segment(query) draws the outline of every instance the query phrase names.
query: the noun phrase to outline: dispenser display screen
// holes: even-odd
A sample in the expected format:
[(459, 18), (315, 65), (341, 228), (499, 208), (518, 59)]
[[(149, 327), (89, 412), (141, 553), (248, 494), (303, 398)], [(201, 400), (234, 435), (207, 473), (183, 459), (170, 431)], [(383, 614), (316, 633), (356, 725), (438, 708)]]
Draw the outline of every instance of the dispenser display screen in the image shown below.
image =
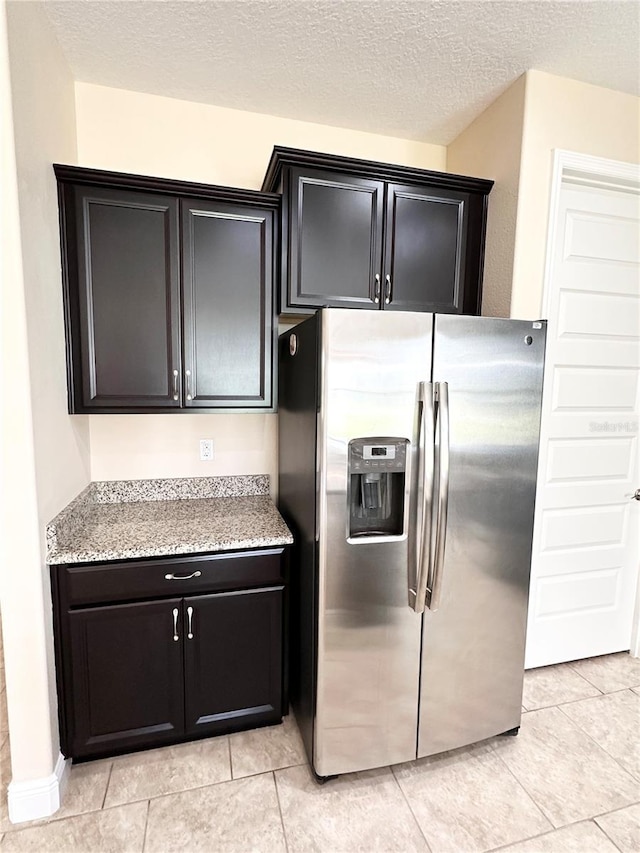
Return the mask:
[(363, 445), (363, 457), (365, 460), (374, 458), (395, 459), (396, 453), (396, 447), (393, 445), (379, 445), (379, 446)]

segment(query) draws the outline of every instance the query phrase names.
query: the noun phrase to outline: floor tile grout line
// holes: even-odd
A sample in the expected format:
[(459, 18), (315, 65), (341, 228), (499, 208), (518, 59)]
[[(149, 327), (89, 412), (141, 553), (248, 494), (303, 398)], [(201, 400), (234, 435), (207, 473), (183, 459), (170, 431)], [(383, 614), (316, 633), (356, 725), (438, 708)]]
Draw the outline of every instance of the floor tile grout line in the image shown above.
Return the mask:
[[(583, 818), (579, 820), (559, 827), (553, 827), (547, 831), (516, 842), (510, 842), (507, 844), (492, 848), (485, 853), (499, 853), (504, 850), (508, 850), (512, 845), (535, 840), (551, 835), (566, 828), (578, 825), (582, 823), (592, 823), (599, 828), (602, 832), (602, 828), (597, 825), (594, 818)], [(615, 845), (618, 850), (620, 849)]]
[(122, 806), (143, 802), (146, 800), (150, 801), (172, 796), (177, 796), (183, 794), (187, 794), (191, 792), (240, 780), (224, 779), (219, 781), (202, 784), (187, 788), (181, 788), (180, 790), (168, 792), (151, 796), (147, 794), (138, 799), (128, 800), (108, 806), (105, 810)]
[[(545, 811), (541, 804), (539, 804), (531, 792), (521, 780), (516, 775), (506, 761), (505, 761), (500, 754), (500, 750), (496, 748), (493, 752), (510, 775), (515, 781), (532, 803), (540, 814), (550, 825), (554, 829), (556, 828), (550, 816)], [(527, 839), (519, 839), (522, 840), (529, 840)]]
[(408, 798), (397, 777), (394, 769), (394, 765), (390, 765), (391, 774), (397, 785), (406, 803), (419, 831), (423, 838), (427, 847), (427, 852), (432, 853), (432, 848), (424, 831), (408, 799)]
[(280, 766), (267, 768), (236, 777), (228, 781), (234, 781), (251, 778), (280, 770), (285, 770), (293, 767), (306, 766), (310, 766), (306, 760), (296, 764), (287, 764)]
[[(128, 800), (123, 802), (108, 806), (105, 810), (121, 807), (142, 802), (146, 799), (150, 802), (189, 793), (230, 783), (260, 776), (265, 776), (271, 773), (275, 773), (275, 770), (289, 769), (289, 767), (283, 767), (264, 771), (235, 779), (225, 779), (196, 786), (154, 795), (152, 796), (147, 795), (135, 800)], [(95, 811), (68, 816), (69, 818), (79, 816), (83, 814), (95, 813)], [(290, 765), (290, 767), (302, 766), (306, 765)]]
[(231, 745), (231, 737), (227, 735), (228, 754), (229, 760), (229, 764), (230, 780), (234, 780), (233, 769), (233, 763)]
[(622, 849), (616, 842), (607, 832), (605, 828), (598, 824), (595, 818), (592, 818), (593, 821), (604, 834), (607, 839), (609, 839), (616, 849), (622, 853), (624, 853)]
[[(578, 661), (573, 661), (571, 662), (567, 662), (567, 664), (575, 673), (581, 677), (604, 695), (609, 695), (609, 693), (617, 692), (621, 689), (634, 689), (634, 687), (640, 687), (640, 685), (629, 685), (625, 688), (617, 688), (611, 691), (606, 691), (599, 687), (591, 681), (574, 667), (573, 664), (580, 662)], [(584, 660), (592, 660), (595, 658), (587, 658)], [(605, 658), (608, 655), (604, 655)], [(602, 657), (600, 656), (594, 656), (597, 657)]]
[(638, 800), (632, 803), (604, 812), (595, 815), (593, 819), (596, 820), (599, 818), (615, 814), (637, 805), (640, 806), (640, 797)]
[[(561, 663), (538, 667), (534, 667), (531, 669), (525, 671), (525, 680), (529, 672), (533, 673), (539, 670), (547, 670), (547, 671), (558, 668), (567, 667), (590, 687), (596, 690), (602, 695), (603, 691), (591, 682), (584, 676), (575, 669), (571, 664), (575, 662), (563, 662)], [(526, 708), (525, 702), (523, 701), (520, 703)], [(527, 709), (528, 710), (537, 710), (533, 708)]]
[(634, 692), (633, 688), (627, 687), (617, 689), (608, 693), (601, 693), (598, 696), (586, 697), (582, 699), (565, 701), (556, 703), (556, 707), (561, 707), (567, 705), (576, 704), (579, 702), (583, 702), (595, 700), (602, 700), (620, 693), (629, 692), (633, 693)]
[(532, 713), (537, 711), (546, 710), (552, 708), (559, 707), (559, 704), (569, 704), (573, 701), (584, 701), (587, 699), (597, 699), (601, 698), (603, 694), (599, 694), (598, 696), (585, 697), (584, 699), (575, 700), (571, 700), (567, 702), (560, 703), (554, 702), (548, 705), (540, 705), (529, 709), (524, 713)]
[(145, 824), (141, 849), (141, 853), (144, 853), (145, 848), (146, 844), (147, 834), (149, 822), (150, 805), (151, 801), (149, 799), (147, 802), (147, 807), (145, 820)]
[(102, 801), (101, 810), (104, 810), (108, 791), (111, 780), (111, 778), (113, 771), (114, 762), (112, 761), (110, 765), (109, 770), (107, 782), (105, 789), (104, 795)]
[[(594, 821), (598, 818), (621, 811), (634, 805), (640, 805), (640, 798), (636, 801), (634, 801), (600, 813), (565, 823), (558, 827), (553, 824), (552, 825), (554, 829), (559, 829), (579, 823), (590, 820)], [(496, 753), (511, 774), (526, 792), (546, 819), (551, 822), (551, 819), (545, 813), (543, 809), (536, 801), (532, 794), (529, 792), (524, 783), (517, 778), (507, 763), (500, 755), (499, 752)], [(589, 735), (580, 728), (579, 730), (585, 735), (602, 750), (603, 748)], [(623, 768), (622, 768), (633, 781), (637, 781), (634, 776)], [(609, 753), (605, 751), (605, 754), (614, 760), (621, 768), (621, 765)], [(573, 722), (566, 714), (562, 714), (569, 722)], [(557, 708), (561, 710), (560, 706), (552, 706)], [(591, 697), (595, 699), (599, 697)]]
[(618, 693), (627, 692), (634, 692), (633, 688), (628, 687), (617, 689), (608, 693), (604, 693), (599, 691), (598, 695), (587, 696), (577, 699), (572, 699), (559, 702), (557, 701), (549, 705), (541, 705), (534, 708), (526, 709), (525, 713), (530, 713), (534, 711), (544, 710), (555, 707), (561, 708), (560, 707), (573, 704), (595, 700), (600, 700)]
[(556, 706), (566, 719), (570, 722), (596, 746), (600, 750), (608, 757), (617, 764), (620, 769), (634, 782), (637, 784), (640, 780), (632, 773), (624, 767), (618, 759), (614, 756), (588, 732), (577, 722), (572, 719), (568, 714), (563, 711), (561, 706)]
[(580, 661), (572, 661), (570, 662), (566, 662), (568, 667), (577, 675), (580, 677), (593, 687), (599, 691), (604, 694), (604, 692), (594, 684), (588, 678), (578, 671), (574, 664)]
[[(114, 806), (110, 806), (104, 809), (95, 809), (87, 811), (55, 818), (51, 815), (41, 819), (35, 819), (32, 821), (27, 821), (17, 824), (12, 824), (12, 828), (0, 835), (0, 839), (4, 840), (9, 835), (13, 836), (34, 830), (44, 829), (55, 824), (61, 824), (80, 820), (87, 817), (96, 817), (117, 809), (124, 808), (134, 805), (139, 805), (143, 800), (125, 803)], [(145, 820), (145, 835), (146, 833), (146, 820), (148, 819), (149, 801), (147, 801), (147, 816)]]
[(283, 833), (283, 837), (285, 848), (286, 853), (289, 851), (289, 847), (284, 819), (283, 815), (282, 806), (280, 799), (279, 790), (275, 771), (270, 771), (273, 777), (276, 795), (282, 828)]

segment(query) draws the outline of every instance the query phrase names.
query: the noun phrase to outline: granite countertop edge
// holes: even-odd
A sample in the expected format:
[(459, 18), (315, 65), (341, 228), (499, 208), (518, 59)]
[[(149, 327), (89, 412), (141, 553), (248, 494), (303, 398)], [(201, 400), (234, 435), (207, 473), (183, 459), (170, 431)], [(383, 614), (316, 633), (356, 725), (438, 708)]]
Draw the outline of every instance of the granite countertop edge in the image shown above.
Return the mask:
[(213, 553), (226, 551), (284, 546), (293, 542), (293, 537), (270, 497), (268, 475), (241, 475), (220, 477), (105, 482), (91, 483), (47, 525), (47, 563), (51, 565), (115, 561), (159, 557)]
[(279, 547), (293, 543), (293, 537), (289, 534), (284, 536), (239, 539), (231, 539), (227, 541), (178, 543), (174, 546), (165, 546), (150, 548), (139, 547), (127, 549), (111, 549), (102, 551), (94, 550), (84, 551), (76, 550), (50, 552), (48, 558), (48, 565), (54, 565), (98, 562), (114, 562), (123, 560), (160, 557), (201, 555), (220, 552), (260, 548)]

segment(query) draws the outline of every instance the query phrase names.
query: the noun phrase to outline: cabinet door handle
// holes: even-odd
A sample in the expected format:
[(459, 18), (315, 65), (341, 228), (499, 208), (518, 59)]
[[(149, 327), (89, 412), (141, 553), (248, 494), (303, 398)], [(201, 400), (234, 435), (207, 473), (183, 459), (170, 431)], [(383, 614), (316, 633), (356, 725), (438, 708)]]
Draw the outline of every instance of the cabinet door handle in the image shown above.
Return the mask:
[(191, 385), (191, 373), (190, 369), (185, 371), (186, 379), (186, 398), (189, 402), (192, 400)]
[(385, 304), (390, 304), (392, 297), (392, 282), (391, 277), (388, 273), (385, 277)]
[(179, 612), (178, 608), (174, 608), (172, 612), (173, 616), (173, 639), (175, 643), (179, 640), (178, 629), (178, 618)]
[(179, 399), (178, 392), (178, 370), (174, 368), (173, 373), (173, 398), (175, 402)]
[(380, 274), (375, 274), (374, 279), (374, 293), (373, 300), (375, 304), (378, 304), (380, 300), (381, 284), (381, 279)]
[(202, 575), (201, 571), (197, 570), (191, 574), (183, 576), (172, 574), (174, 573), (169, 573), (164, 576), (166, 580), (186, 580), (199, 577)]
[(192, 623), (193, 611), (193, 607), (189, 606), (187, 609), (188, 624), (187, 631), (187, 637), (189, 640), (193, 639)]

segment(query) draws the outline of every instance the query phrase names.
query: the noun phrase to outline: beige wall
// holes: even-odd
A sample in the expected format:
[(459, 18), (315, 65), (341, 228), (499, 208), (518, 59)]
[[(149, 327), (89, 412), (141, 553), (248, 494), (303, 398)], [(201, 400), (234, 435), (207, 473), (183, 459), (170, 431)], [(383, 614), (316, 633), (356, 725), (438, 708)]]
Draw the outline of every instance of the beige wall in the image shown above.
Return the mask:
[[(445, 170), (447, 153), (444, 147), (138, 93), (77, 82), (76, 97), (78, 160), (80, 165), (256, 189), (260, 187), (273, 146), (277, 144), (434, 169)], [(276, 415), (195, 415), (94, 416), (90, 417), (92, 479), (111, 479), (153, 476), (216, 475), (226, 473), (269, 473), (275, 487), (276, 467)], [(199, 462), (199, 438), (213, 438), (216, 458), (211, 463)]]
[(13, 178), (2, 169), (10, 188), (17, 188), (6, 251), (13, 259), (8, 274), (3, 319), (11, 353), (3, 365), (4, 424), (7, 429), (2, 443), (9, 455), (4, 472), (6, 540), (4, 544), (2, 601), (13, 782), (20, 782), (50, 775), (58, 755), (58, 734), (48, 574), (44, 561), (44, 524), (87, 484), (89, 477), (88, 419), (71, 419), (66, 412), (66, 385), (56, 188), (51, 162), (73, 162), (76, 156), (74, 87), (70, 72), (50, 31), (40, 3), (10, 3), (6, 5), (11, 93), (3, 92), (3, 107), (12, 103), (12, 116), (15, 146)]
[[(276, 443), (277, 416), (260, 414), (232, 415), (148, 415), (94, 416), (90, 417), (92, 454), (91, 465), (92, 479), (97, 480), (189, 476), (216, 476), (226, 474), (268, 473), (271, 477), (272, 494), (277, 486)], [(214, 459), (208, 463), (199, 460), (199, 440), (203, 438), (212, 438), (214, 442)]]
[(489, 197), (483, 292), (482, 313), (488, 316), (509, 317), (510, 313), (514, 247), (515, 242), (522, 135), (525, 99), (525, 79), (524, 74), (476, 119), (449, 147), (447, 153), (447, 171), (479, 177), (490, 178), (496, 182)]
[(446, 168), (446, 147), (327, 126), (83, 83), (76, 83), (76, 104), (78, 153), (81, 165), (225, 185), (259, 189), (274, 145), (283, 145), (441, 170)]
[(529, 71), (526, 76), (526, 93), (515, 251), (511, 316), (524, 319), (533, 319), (541, 315), (553, 154), (554, 148), (633, 163), (640, 163), (640, 99), (633, 96), (536, 71)]

